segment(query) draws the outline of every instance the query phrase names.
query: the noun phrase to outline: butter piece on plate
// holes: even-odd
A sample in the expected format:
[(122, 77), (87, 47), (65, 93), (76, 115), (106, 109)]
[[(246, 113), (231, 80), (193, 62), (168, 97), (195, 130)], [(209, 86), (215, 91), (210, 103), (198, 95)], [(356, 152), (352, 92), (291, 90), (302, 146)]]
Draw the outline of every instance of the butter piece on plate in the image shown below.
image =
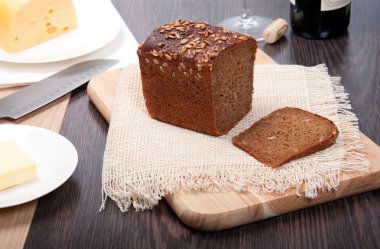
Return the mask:
[(36, 167), (35, 163), (31, 157), (15, 142), (10, 140), (0, 142), (0, 191), (14, 186), (20, 184), (33, 180), (37, 178)]
[(77, 19), (75, 7), (72, 0), (0, 0), (0, 48), (9, 53), (15, 53), (39, 44), (62, 34), (64, 34), (71, 30), (76, 29), (77, 25)]

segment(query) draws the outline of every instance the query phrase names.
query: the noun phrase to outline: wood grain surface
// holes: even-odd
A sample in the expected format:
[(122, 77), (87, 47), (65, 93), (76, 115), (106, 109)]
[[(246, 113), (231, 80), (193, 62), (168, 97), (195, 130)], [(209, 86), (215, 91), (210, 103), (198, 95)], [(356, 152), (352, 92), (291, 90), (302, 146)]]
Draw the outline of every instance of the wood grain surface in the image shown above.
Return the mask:
[[(116, 205), (109, 202), (105, 211), (99, 213), (101, 198), (100, 184), (103, 153), (105, 145), (108, 125), (88, 99), (85, 86), (73, 92), (60, 132), (73, 142), (79, 153), (79, 165), (72, 178), (60, 188), (39, 200), (36, 212), (24, 248), (219, 248), (380, 248), (380, 190), (373, 191), (284, 215), (252, 224), (220, 232), (207, 233), (195, 231), (185, 226), (175, 215), (164, 200), (152, 211), (120, 213)], [(334, 39), (322, 41), (307, 40), (296, 36), (290, 31), (278, 43), (271, 45), (260, 44), (260, 47), (280, 64), (292, 64), (311, 65), (326, 63), (332, 75), (341, 75), (355, 111), (358, 115), (361, 132), (380, 145), (380, 76), (379, 72), (380, 58), (380, 34), (379, 30), (380, 16), (380, 1), (375, 0), (352, 1), (352, 17), (348, 33)], [(243, 1), (223, 0), (169, 0), (112, 0), (139, 42), (143, 41), (152, 30), (163, 23), (179, 18), (196, 20), (201, 19), (214, 23), (240, 12)], [(289, 1), (277, 0), (270, 1), (260, 0), (249, 0), (248, 5), (254, 14), (289, 19)]]
[[(205, 231), (216, 231), (234, 227), (281, 215), (287, 213), (319, 204), (375, 189), (380, 188), (380, 148), (368, 138), (362, 134), (362, 141), (365, 146), (365, 151), (372, 166), (370, 172), (347, 172), (340, 175), (340, 182), (338, 190), (319, 193), (318, 197), (312, 200), (298, 196), (295, 190), (290, 190), (282, 194), (270, 194), (266, 193), (258, 194), (231, 191), (224, 193), (209, 193), (193, 191), (186, 191), (182, 190), (170, 195), (165, 196), (165, 199), (180, 219), (187, 225), (192, 228)], [(101, 113), (106, 120), (110, 123), (112, 110), (116, 96), (116, 92), (117, 84), (122, 73), (121, 69), (101, 73), (92, 78), (87, 87), (87, 92), (92, 102)], [(255, 64), (274, 64), (277, 63), (260, 49), (257, 49)]]

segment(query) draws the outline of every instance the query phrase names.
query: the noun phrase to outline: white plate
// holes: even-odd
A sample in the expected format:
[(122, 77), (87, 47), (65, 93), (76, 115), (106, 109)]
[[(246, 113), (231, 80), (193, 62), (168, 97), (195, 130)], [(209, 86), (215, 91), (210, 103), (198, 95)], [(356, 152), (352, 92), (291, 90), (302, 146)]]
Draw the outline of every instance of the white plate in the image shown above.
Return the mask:
[(0, 141), (11, 139), (19, 145), (32, 157), (36, 164), (38, 178), (36, 180), (29, 182), (4, 190), (0, 190), (0, 208), (8, 207), (28, 202), (47, 194), (62, 185), (72, 174), (77, 166), (78, 158), (77, 151), (70, 141), (57, 133), (49, 130), (37, 127), (21, 125), (0, 125)]
[(0, 61), (19, 63), (45, 63), (65, 60), (81, 56), (89, 53), (101, 48), (109, 43), (116, 37), (120, 30), (121, 24), (119, 15), (109, 0), (73, 0), (76, 8), (78, 19), (78, 27), (77, 29), (31, 48), (15, 54), (8, 53), (0, 48)]

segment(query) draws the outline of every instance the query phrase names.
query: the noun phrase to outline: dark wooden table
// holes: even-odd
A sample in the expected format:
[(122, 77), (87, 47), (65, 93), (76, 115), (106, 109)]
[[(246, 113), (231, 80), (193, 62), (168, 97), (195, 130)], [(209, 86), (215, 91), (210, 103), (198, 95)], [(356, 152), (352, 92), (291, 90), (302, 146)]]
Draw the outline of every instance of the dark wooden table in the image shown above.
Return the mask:
[[(65, 116), (61, 133), (73, 142), (79, 152), (79, 165), (73, 176), (60, 188), (39, 200), (37, 209), (24, 248), (217, 248), (380, 248), (380, 190), (373, 191), (248, 225), (220, 232), (206, 233), (193, 230), (184, 225), (164, 201), (151, 211), (121, 213), (115, 204), (110, 201), (105, 211), (99, 212), (101, 201), (101, 182), (102, 160), (108, 128), (107, 124), (89, 101), (85, 87), (74, 92)], [(335, 39), (320, 41), (302, 39), (289, 31), (284, 39), (273, 45), (266, 45), (260, 42), (260, 47), (280, 64), (315, 65), (321, 63), (326, 63), (332, 75), (342, 76), (344, 85), (349, 93), (352, 105), (359, 118), (360, 130), (378, 144), (380, 143), (380, 0), (362, 0), (352, 2), (352, 18), (348, 33)], [(112, 0), (138, 41), (142, 42), (154, 28), (164, 23), (177, 19), (205, 20), (213, 24), (227, 17), (239, 14), (243, 1), (213, 0)], [(248, 4), (255, 14), (289, 19), (289, 0), (249, 0)]]

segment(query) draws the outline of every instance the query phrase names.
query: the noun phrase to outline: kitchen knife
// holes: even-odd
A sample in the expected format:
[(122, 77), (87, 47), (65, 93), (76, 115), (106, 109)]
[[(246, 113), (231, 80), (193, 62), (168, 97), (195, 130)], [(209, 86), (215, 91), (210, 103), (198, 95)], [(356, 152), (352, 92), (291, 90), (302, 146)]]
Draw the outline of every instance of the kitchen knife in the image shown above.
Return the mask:
[(90, 80), (93, 76), (110, 68), (119, 62), (118, 60), (104, 59), (98, 59), (94, 60), (90, 60), (78, 63), (67, 68), (43, 80), (26, 87), (12, 94), (0, 99), (0, 119), (5, 117), (13, 119), (17, 119), (45, 105), (77, 88)]

